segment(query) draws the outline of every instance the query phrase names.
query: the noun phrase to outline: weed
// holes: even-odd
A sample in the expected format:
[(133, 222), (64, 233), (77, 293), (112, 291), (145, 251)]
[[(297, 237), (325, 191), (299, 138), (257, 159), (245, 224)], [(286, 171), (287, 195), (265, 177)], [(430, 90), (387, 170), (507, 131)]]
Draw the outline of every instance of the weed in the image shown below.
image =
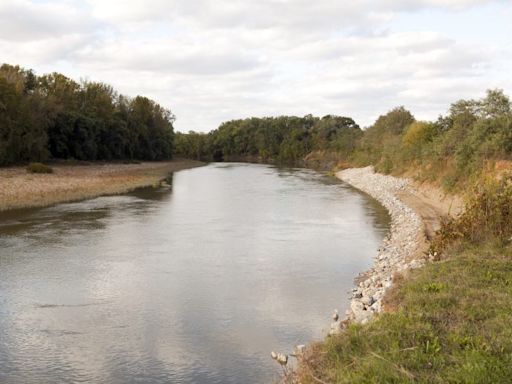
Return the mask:
[(428, 285), (424, 287), (424, 291), (426, 292), (430, 292), (435, 293), (439, 292), (444, 289), (444, 285), (445, 284), (432, 282), (433, 283), (426, 284)]
[(27, 172), (31, 173), (44, 174), (48, 174), (53, 173), (53, 169), (51, 167), (41, 163), (30, 163), (27, 167)]

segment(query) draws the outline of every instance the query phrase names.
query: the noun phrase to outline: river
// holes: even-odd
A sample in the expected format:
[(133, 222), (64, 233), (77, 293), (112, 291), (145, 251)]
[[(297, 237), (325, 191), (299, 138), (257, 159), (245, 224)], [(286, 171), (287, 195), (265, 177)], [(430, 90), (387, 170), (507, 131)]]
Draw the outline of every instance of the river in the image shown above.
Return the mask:
[(303, 169), (283, 169), (271, 166), (233, 163), (220, 163), (175, 173), (169, 180), (173, 187), (142, 189), (126, 195), (110, 196), (44, 208), (0, 213), (0, 383), (13, 383), (269, 383), (279, 375), (278, 365), (270, 359), (270, 351), (290, 352), (295, 345), (321, 338), (328, 331), (332, 309), (346, 310), (354, 276), (371, 266), (376, 250), (389, 228), (389, 218), (384, 208), (369, 197), (326, 175)]

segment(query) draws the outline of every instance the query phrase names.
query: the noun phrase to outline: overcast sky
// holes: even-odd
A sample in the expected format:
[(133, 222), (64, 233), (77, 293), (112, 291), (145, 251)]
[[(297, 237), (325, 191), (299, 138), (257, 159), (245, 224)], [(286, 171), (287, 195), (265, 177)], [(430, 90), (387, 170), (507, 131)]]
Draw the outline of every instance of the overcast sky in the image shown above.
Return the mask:
[(55, 71), (61, 72), (77, 80), (81, 78), (109, 83), (122, 93), (130, 96), (145, 95), (170, 108), (177, 117), (176, 128), (181, 131), (208, 131), (217, 127), (222, 121), (253, 116), (331, 114), (351, 116), (362, 126), (369, 125), (381, 114), (398, 105), (404, 105), (420, 119), (433, 119), (446, 111), (450, 103), (461, 98), (479, 98), (489, 88), (503, 88), (508, 95), (512, 95), (512, 0), (148, 0), (140, 1), (118, 0), (0, 0), (0, 61), (32, 68), (39, 74)]

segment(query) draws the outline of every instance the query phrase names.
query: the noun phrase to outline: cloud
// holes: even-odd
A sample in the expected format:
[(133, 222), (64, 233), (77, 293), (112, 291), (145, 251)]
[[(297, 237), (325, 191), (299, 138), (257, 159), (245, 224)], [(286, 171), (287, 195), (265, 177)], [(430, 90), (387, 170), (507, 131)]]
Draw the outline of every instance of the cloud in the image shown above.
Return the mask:
[[(367, 125), (380, 114), (397, 105), (405, 105), (421, 118), (434, 118), (445, 110), (450, 102), (462, 97), (478, 97), (490, 86), (512, 87), (507, 70), (512, 60), (512, 46), (503, 43), (512, 32), (508, 20), (512, 10), (505, 0), (362, 0), (357, 2), (289, 0), (220, 0), (215, 2), (204, 0), (147, 0), (143, 2), (120, 0), (42, 0), (0, 1), (0, 48), (3, 60), (42, 71), (59, 70), (75, 78), (85, 77), (110, 83), (127, 95), (143, 94), (172, 109), (177, 116), (177, 129), (207, 131), (216, 127), (224, 120), (253, 116), (288, 114), (343, 114), (353, 116), (361, 125)], [(432, 12), (451, 21), (447, 26), (432, 17)], [(493, 21), (496, 33), (485, 27), (491, 14)]]
[(229, 28), (237, 27), (262, 29), (273, 28), (301, 29), (305, 27), (311, 27), (315, 29), (336, 28), (341, 28), (358, 24), (363, 20), (377, 20), (382, 17), (386, 18), (390, 12), (405, 12), (428, 8), (454, 9), (461, 10), (474, 6), (492, 3), (494, 0), (362, 0), (351, 2), (343, 2), (328, 0), (318, 0), (313, 3), (308, 0), (262, 0), (258, 1), (236, 0), (219, 0), (215, 2), (207, 0), (148, 0), (144, 2), (127, 2), (123, 0), (112, 0), (107, 2), (102, 0), (89, 0), (94, 15), (100, 19), (122, 22), (138, 22), (186, 19), (196, 24), (210, 27)]
[(168, 39), (156, 39), (148, 41), (120, 40), (105, 41), (100, 45), (87, 47), (86, 49), (77, 52), (76, 59), (81, 62), (86, 62), (90, 65), (94, 65), (102, 68), (121, 69), (159, 73), (206, 75), (217, 75), (225, 73), (234, 73), (240, 71), (250, 70), (258, 66), (260, 60), (249, 52), (238, 52), (234, 54), (229, 46), (215, 41), (206, 49), (201, 44), (194, 44), (188, 40), (167, 38)]
[(64, 35), (71, 35), (93, 33), (96, 28), (100, 27), (99, 22), (85, 15), (78, 9), (65, 2), (57, 2), (47, 3), (33, 2), (26, 0), (19, 1), (0, 1), (0, 39), (3, 39), (18, 43), (37, 41)]
[[(385, 0), (381, 3), (387, 7), (396, 9), (402, 11), (410, 11), (422, 8), (440, 8), (456, 10), (463, 10), (471, 7), (488, 4), (495, 2), (494, 0)], [(502, 1), (504, 4), (505, 0)]]

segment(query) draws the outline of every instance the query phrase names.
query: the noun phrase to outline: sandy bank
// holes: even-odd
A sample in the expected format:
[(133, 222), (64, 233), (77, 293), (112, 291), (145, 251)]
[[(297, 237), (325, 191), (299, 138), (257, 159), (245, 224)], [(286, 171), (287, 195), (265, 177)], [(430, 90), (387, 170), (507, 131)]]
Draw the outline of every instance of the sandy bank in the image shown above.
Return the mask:
[[(416, 185), (409, 179), (383, 175), (374, 172), (373, 167), (342, 170), (336, 174), (338, 178), (367, 193), (377, 200), (388, 209), (391, 217), (391, 229), (389, 234), (383, 241), (375, 258), (374, 266), (360, 276), (358, 285), (353, 291), (350, 308), (346, 314), (348, 320), (363, 323), (367, 322), (374, 314), (383, 310), (383, 300), (386, 290), (392, 285), (395, 273), (410, 269), (421, 267), (426, 261), (425, 252), (428, 247), (428, 240), (439, 226), (441, 217), (450, 214), (457, 214), (463, 207), (461, 200), (455, 197), (444, 196), (440, 190), (436, 188)], [(333, 327), (334, 332), (339, 330)]]
[(171, 172), (177, 171), (202, 165), (203, 163), (191, 160), (176, 160), (167, 162), (146, 162), (138, 164), (105, 164), (83, 165), (60, 165), (52, 166), (54, 173), (50, 174), (30, 174), (22, 167), (0, 168), (0, 210), (44, 206), (62, 202), (78, 200), (96, 197), (102, 195), (116, 194), (123, 193), (141, 187), (153, 185), (163, 179)]

